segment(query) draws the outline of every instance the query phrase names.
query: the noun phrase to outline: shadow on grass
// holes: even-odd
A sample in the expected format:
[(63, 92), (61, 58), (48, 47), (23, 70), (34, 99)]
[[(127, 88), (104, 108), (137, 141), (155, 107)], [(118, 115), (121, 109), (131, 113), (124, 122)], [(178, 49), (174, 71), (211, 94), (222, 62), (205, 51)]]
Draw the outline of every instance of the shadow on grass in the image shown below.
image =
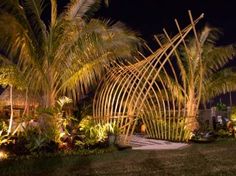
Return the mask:
[(56, 176), (77, 175), (81, 176), (86, 175), (101, 175), (105, 176), (124, 175), (143, 175), (211, 175), (230, 175), (234, 176), (236, 172), (236, 139), (224, 139), (208, 144), (193, 144), (187, 148), (179, 150), (165, 150), (159, 151), (155, 150), (145, 151), (139, 151), (127, 150), (101, 154), (85, 156), (74, 155), (68, 156), (60, 156), (36, 159), (32, 159), (15, 161), (4, 161), (0, 162), (0, 176), (9, 175), (21, 175)]
[[(87, 172), (82, 174), (90, 175), (90, 157), (82, 156), (55, 156), (57, 157), (52, 157), (35, 159), (15, 160), (14, 161), (10, 160), (1, 162), (0, 165), (1, 176), (6, 175), (40, 175), (45, 176), (70, 175), (70, 173), (75, 171), (79, 168), (80, 168), (84, 167), (83, 172)], [(80, 175), (80, 173), (75, 173), (76, 175)]]

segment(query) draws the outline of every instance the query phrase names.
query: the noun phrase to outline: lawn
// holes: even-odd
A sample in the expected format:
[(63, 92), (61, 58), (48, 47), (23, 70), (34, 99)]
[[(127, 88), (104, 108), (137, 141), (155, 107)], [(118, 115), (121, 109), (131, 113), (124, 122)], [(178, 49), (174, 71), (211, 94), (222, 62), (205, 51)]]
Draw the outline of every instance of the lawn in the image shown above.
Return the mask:
[(205, 144), (192, 144), (191, 146), (181, 150), (148, 151), (136, 151), (132, 150), (116, 151), (109, 153), (85, 156), (77, 155), (49, 157), (45, 158), (17, 160), (18, 161), (0, 161), (0, 176), (9, 175), (36, 175), (40, 176), (71, 175), (133, 175), (186, 175), (235, 175), (236, 171), (236, 139), (229, 139), (220, 139), (213, 143)]

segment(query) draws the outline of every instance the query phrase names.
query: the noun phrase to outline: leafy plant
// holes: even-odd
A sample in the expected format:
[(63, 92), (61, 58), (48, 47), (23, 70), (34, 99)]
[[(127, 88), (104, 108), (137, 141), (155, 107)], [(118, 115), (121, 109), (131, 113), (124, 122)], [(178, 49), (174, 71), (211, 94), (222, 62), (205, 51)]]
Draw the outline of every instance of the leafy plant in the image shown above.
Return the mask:
[(82, 120), (79, 125), (81, 127), (79, 128), (81, 135), (80, 133), (81, 140), (76, 142), (76, 145), (88, 146), (92, 146), (97, 144), (100, 142), (104, 142), (107, 137), (107, 127), (104, 125), (94, 123), (94, 122), (91, 116), (88, 116)]
[(221, 100), (217, 103), (216, 107), (218, 111), (226, 111), (227, 110), (227, 106), (225, 104), (221, 102)]
[(228, 137), (232, 136), (232, 133), (227, 130), (223, 129), (221, 129), (217, 131), (217, 135), (220, 137)]
[[(231, 60), (235, 58), (236, 52), (234, 44), (225, 45), (221, 46), (216, 43), (219, 38), (219, 31), (213, 27), (205, 26), (202, 31), (198, 32), (199, 40), (194, 37), (191, 37), (180, 45), (176, 52), (173, 52), (176, 66), (179, 68), (178, 74), (180, 75), (177, 79), (170, 74), (161, 77), (161, 80), (164, 80), (170, 89), (171, 94), (177, 99), (184, 104), (186, 104), (186, 111), (189, 122), (187, 128), (192, 132), (198, 129), (199, 127), (197, 119), (197, 114), (200, 104), (205, 105), (207, 101), (219, 95), (236, 89), (236, 77), (235, 70), (231, 67), (223, 67)], [(187, 102), (183, 102), (184, 98), (182, 97), (187, 97)]]
[(109, 122), (104, 125), (106, 129), (108, 134), (118, 135), (120, 131), (120, 130), (117, 126), (116, 121), (112, 122), (110, 122), (109, 124)]
[(64, 96), (60, 98), (59, 99), (56, 104), (55, 107), (51, 108), (40, 109), (40, 111), (38, 111), (37, 118), (37, 120), (39, 124), (40, 132), (44, 134), (48, 138), (57, 143), (60, 144), (62, 143), (61, 138), (65, 135), (70, 135), (69, 130), (68, 132), (67, 127), (73, 119), (75, 121), (74, 117), (66, 116), (65, 115), (63, 108), (66, 104), (72, 103), (72, 100), (69, 98)]
[(91, 116), (85, 116), (87, 117), (83, 118), (79, 124), (79, 127), (80, 131), (84, 131), (86, 134), (90, 129), (90, 128), (94, 126), (95, 124)]
[(9, 135), (7, 134), (7, 130), (8, 128), (5, 122), (4, 121), (0, 121), (0, 146), (6, 144), (8, 144), (12, 141), (9, 139)]
[(193, 133), (191, 137), (191, 140), (195, 142), (212, 142), (216, 140), (216, 134), (212, 131), (207, 131), (201, 132), (203, 131), (198, 131), (194, 133)]
[(49, 139), (45, 134), (40, 132), (39, 128), (35, 127), (30, 127), (26, 128), (23, 135), (21, 137), (23, 138), (20, 140), (24, 140), (25, 137), (25, 146), (31, 153), (37, 151), (39, 151), (42, 147), (46, 146), (46, 145), (49, 140)]
[(34, 94), (39, 94), (42, 99), (42, 104), (45, 108), (54, 106), (58, 97), (66, 92), (72, 93), (73, 98), (77, 99), (79, 95), (83, 95), (90, 91), (91, 87), (93, 87), (102, 76), (106, 69), (110, 64), (123, 58), (131, 58), (133, 52), (137, 51), (139, 40), (134, 33), (126, 29), (119, 23), (113, 24), (101, 20), (91, 19), (90, 15), (99, 8), (100, 0), (71, 0), (61, 14), (58, 14), (56, 0), (49, 1), (51, 9), (50, 14), (50, 20), (46, 21), (42, 19), (47, 1), (43, 0), (24, 0), (18, 1), (0, 0), (0, 11), (0, 49), (4, 55), (0, 54), (0, 58), (5, 64), (16, 67), (20, 74), (27, 84), (28, 92)]
[(60, 146), (64, 144), (64, 141), (61, 139), (65, 136), (69, 136), (70, 134), (69, 130), (67, 130), (68, 126), (72, 120), (76, 120), (71, 117), (66, 116), (63, 109), (64, 105), (72, 102), (72, 100), (66, 97), (61, 97), (57, 102), (54, 108), (41, 108), (37, 109), (35, 116), (31, 117), (25, 117), (22, 122), (19, 123), (20, 128), (19, 132), (15, 132), (18, 136), (18, 144), (23, 144), (30, 153), (44, 151), (55, 151)]
[(236, 122), (236, 106), (233, 106), (231, 110), (230, 120), (233, 120), (231, 121)]
[(108, 139), (108, 136), (111, 134), (117, 135), (119, 132), (119, 130), (115, 122), (111, 123), (107, 122), (109, 123), (100, 124), (102, 123), (94, 123), (94, 122), (91, 116), (88, 116), (82, 120), (79, 125), (80, 127), (80, 140), (77, 140), (76, 145), (79, 146), (93, 146), (100, 143), (106, 143)]

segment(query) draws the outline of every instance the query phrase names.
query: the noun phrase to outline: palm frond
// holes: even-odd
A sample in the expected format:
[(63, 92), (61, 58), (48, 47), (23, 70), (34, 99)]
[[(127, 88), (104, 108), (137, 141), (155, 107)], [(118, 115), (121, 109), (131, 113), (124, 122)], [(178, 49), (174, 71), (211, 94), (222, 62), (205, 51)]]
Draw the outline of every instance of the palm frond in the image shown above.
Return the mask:
[[(31, 58), (28, 56), (32, 56), (32, 53), (34, 53), (34, 46), (29, 35), (25, 32), (25, 28), (18, 22), (16, 18), (7, 13), (3, 13), (1, 14), (0, 15), (0, 23), (1, 27), (0, 32), (0, 40), (1, 38), (0, 48), (8, 53), (11, 53), (12, 58), (17, 56), (21, 59), (22, 59), (26, 60)], [(12, 32), (8, 33), (10, 28)]]
[(91, 10), (91, 6), (95, 4), (98, 1), (96, 0), (73, 0), (68, 4), (67, 9), (65, 13), (65, 17), (68, 19), (74, 19), (75, 17), (79, 17), (83, 18), (87, 11)]
[[(52, 98), (54, 101), (67, 90), (77, 93), (83, 94), (89, 91), (90, 88), (93, 87), (102, 76), (107, 67), (117, 60), (122, 60), (131, 56), (133, 52), (137, 51), (139, 39), (136, 37), (134, 32), (128, 30), (120, 24), (111, 25), (106, 22), (95, 20), (85, 20), (84, 18), (90, 10), (90, 8), (101, 1), (95, 0), (73, 0), (62, 15), (57, 18), (56, 4), (56, 0), (51, 0), (51, 24), (47, 28), (41, 18), (45, 2), (42, 0), (24, 0), (20, 3), (24, 6), (19, 6), (18, 0), (14, 5), (14, 0), (3, 0), (0, 5), (4, 10), (0, 12), (0, 50), (4, 51), (4, 55), (14, 60), (15, 65), (21, 73), (29, 86), (28, 88), (29, 92), (42, 95), (43, 100), (46, 96), (46, 106), (49, 106)], [(21, 24), (17, 12), (19, 15), (24, 23)]]
[(206, 100), (206, 101), (212, 98), (221, 94), (223, 94), (230, 91), (235, 91), (236, 89), (236, 72), (235, 68), (226, 68), (214, 73), (212, 76), (207, 79), (205, 79), (203, 92), (202, 96), (204, 96), (204, 100)]
[(17, 20), (21, 22), (22, 25), (25, 25), (26, 23), (26, 17), (24, 13), (23, 7), (20, 5), (19, 0), (1, 0), (0, 3), (0, 8), (1, 10), (6, 12), (16, 17)]
[(6, 66), (0, 67), (0, 84), (4, 86), (11, 85), (19, 89), (26, 89), (27, 85), (22, 74), (18, 71), (17, 67), (16, 67), (13, 65), (8, 65)]
[(79, 70), (77, 65), (75, 68), (70, 70), (67, 70), (66, 74), (63, 75), (66, 76), (62, 79), (64, 80), (62, 86), (61, 84), (61, 89), (65, 92), (66, 90), (70, 90), (74, 89), (78, 91), (79, 94), (83, 95), (87, 93), (94, 84), (97, 84), (97, 80), (99, 80), (103, 74), (102, 74), (104, 71), (106, 67), (105, 62), (107, 58), (107, 55), (102, 56), (104, 57), (101, 56), (95, 60), (82, 65), (82, 66)]
[(221, 46), (209, 48), (208, 46), (207, 50), (208, 49), (204, 55), (203, 61), (205, 66), (208, 68), (207, 72), (216, 71), (226, 65), (229, 61), (233, 59), (233, 58), (236, 54), (236, 51), (234, 46), (232, 45), (229, 45), (225, 46)]
[[(45, 44), (47, 37), (47, 30), (46, 26), (41, 18), (41, 16), (46, 5), (44, 0), (24, 0), (23, 3), (24, 10), (27, 17), (29, 21), (30, 27), (31, 25), (32, 30), (37, 37), (38, 47), (38, 48), (41, 46), (45, 46)], [(42, 52), (42, 49), (41, 51), (38, 52)]]
[(51, 26), (54, 26), (56, 22), (57, 16), (57, 1), (55, 0), (51, 0)]
[[(58, 70), (64, 69), (68, 67), (72, 64), (74, 64), (73, 60), (80, 61), (78, 62), (82, 65), (97, 58), (98, 58), (106, 53), (110, 53), (109, 56), (113, 56), (111, 60), (114, 58), (118, 59), (124, 57), (126, 58), (131, 56), (133, 52), (137, 50), (139, 40), (136, 38), (134, 33), (126, 31), (118, 26), (112, 26), (110, 27), (105, 23), (98, 20), (92, 20), (87, 24), (86, 24), (84, 28), (78, 31), (78, 28), (71, 28), (71, 33), (66, 33), (70, 35), (60, 42), (60, 47), (54, 52), (56, 53), (54, 62), (52, 63), (55, 67), (60, 66), (56, 63), (60, 62), (62, 67), (58, 68)], [(67, 58), (66, 60), (63, 58)]]
[(62, 110), (62, 109), (64, 105), (72, 103), (72, 99), (69, 98), (65, 96), (62, 96), (64, 97), (60, 97), (57, 101), (58, 106), (59, 105), (60, 110)]
[(201, 39), (199, 39), (202, 46), (206, 44), (211, 44), (215, 45), (217, 41), (218, 41), (220, 36), (222, 33), (222, 31), (217, 28), (207, 25), (206, 25), (199, 34), (200, 38)]

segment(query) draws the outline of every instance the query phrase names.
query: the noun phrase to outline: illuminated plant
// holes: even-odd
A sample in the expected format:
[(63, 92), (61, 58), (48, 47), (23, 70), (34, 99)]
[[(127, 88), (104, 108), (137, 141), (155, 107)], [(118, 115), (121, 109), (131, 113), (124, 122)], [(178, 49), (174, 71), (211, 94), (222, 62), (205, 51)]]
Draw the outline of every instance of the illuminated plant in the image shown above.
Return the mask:
[(143, 122), (147, 128), (147, 133), (150, 137), (162, 139), (182, 141), (187, 140), (191, 137), (191, 133), (198, 129), (199, 125), (197, 119), (197, 115), (200, 103), (204, 103), (213, 97), (231, 90), (236, 90), (236, 76), (235, 71), (231, 68), (222, 69), (222, 67), (232, 59), (236, 52), (234, 46), (230, 45), (226, 46), (217, 46), (215, 41), (218, 39), (217, 30), (207, 26), (198, 34), (194, 26), (203, 17), (201, 16), (194, 21), (189, 10), (190, 20), (191, 24), (185, 28), (181, 30), (179, 23), (175, 20), (176, 25), (179, 32), (176, 36), (171, 37), (164, 28), (163, 36), (154, 36), (160, 48), (155, 51), (147, 46), (151, 54), (143, 59), (138, 59), (137, 63), (127, 66), (121, 65), (108, 73), (100, 85), (95, 98), (94, 105), (94, 120), (100, 123), (112, 122), (115, 121), (118, 125), (120, 129), (123, 129), (123, 142), (127, 143), (134, 130), (138, 117), (141, 117)]
[[(172, 57), (176, 53), (179, 46), (186, 43), (185, 39), (188, 34), (192, 32), (196, 39), (196, 54), (199, 54), (200, 50), (200, 43), (199, 38), (196, 32), (195, 25), (202, 17), (202, 16), (193, 21), (191, 14), (189, 12), (191, 24), (182, 30), (181, 30), (177, 21), (176, 24), (180, 34), (170, 38), (166, 31), (164, 31), (168, 42), (163, 44), (157, 39), (160, 48), (155, 51), (149, 50), (153, 53), (142, 60), (137, 60), (137, 63), (126, 66), (122, 65), (110, 71), (100, 84), (95, 97), (94, 106), (94, 120), (98, 123), (106, 124), (107, 123), (115, 122), (121, 131), (120, 137), (123, 138), (121, 142), (128, 143), (136, 125), (138, 117), (139, 119), (140, 117), (147, 128), (147, 133), (149, 137), (163, 139), (183, 141), (190, 139), (190, 133), (193, 127), (194, 122), (191, 120), (196, 117), (197, 108), (193, 105), (195, 107), (189, 107), (189, 101), (192, 95), (186, 87), (181, 87), (181, 82), (177, 76), (178, 70), (173, 66), (175, 61)], [(201, 76), (203, 72), (199, 72), (197, 76)], [(187, 45), (185, 49), (189, 49)], [(196, 97), (200, 98), (200, 94)], [(202, 86), (200, 83), (198, 86)]]
[(0, 56), (2, 67), (13, 65), (20, 73), (25, 80), (29, 93), (38, 95), (42, 99), (41, 104), (45, 107), (49, 107), (55, 105), (57, 98), (67, 93), (75, 99), (88, 92), (92, 86), (97, 83), (104, 71), (112, 65), (112, 63), (121, 58), (125, 58), (130, 57), (133, 51), (136, 51), (138, 40), (132, 31), (127, 30), (121, 23), (110, 24), (107, 22), (90, 18), (90, 16), (96, 10), (100, 3), (98, 0), (74, 0), (69, 3), (61, 14), (58, 14), (57, 7), (57, 0), (50, 0), (51, 14), (50, 19), (42, 20), (45, 12), (44, 10), (48, 1), (40, 0), (24, 0), (20, 1), (10, 0), (0, 0), (0, 6), (1, 10), (0, 15), (0, 50), (3, 51)]
[(0, 121), (0, 146), (6, 144), (10, 143), (12, 141), (8, 138), (10, 137), (7, 135), (7, 126), (4, 121)]
[[(11, 65), (3, 65), (3, 67), (0, 67), (0, 85), (4, 87), (8, 86), (10, 87), (9, 91), (10, 89), (9, 95), (10, 93), (10, 118), (9, 120), (8, 133), (7, 132), (8, 136), (11, 132), (13, 121), (13, 87), (15, 87), (20, 90), (26, 90), (27, 88), (26, 84), (20, 73), (15, 66)], [(26, 100), (27, 102), (27, 97)], [(0, 56), (1, 58), (1, 54)]]
[(7, 153), (4, 151), (0, 151), (0, 161), (8, 158), (8, 153)]

